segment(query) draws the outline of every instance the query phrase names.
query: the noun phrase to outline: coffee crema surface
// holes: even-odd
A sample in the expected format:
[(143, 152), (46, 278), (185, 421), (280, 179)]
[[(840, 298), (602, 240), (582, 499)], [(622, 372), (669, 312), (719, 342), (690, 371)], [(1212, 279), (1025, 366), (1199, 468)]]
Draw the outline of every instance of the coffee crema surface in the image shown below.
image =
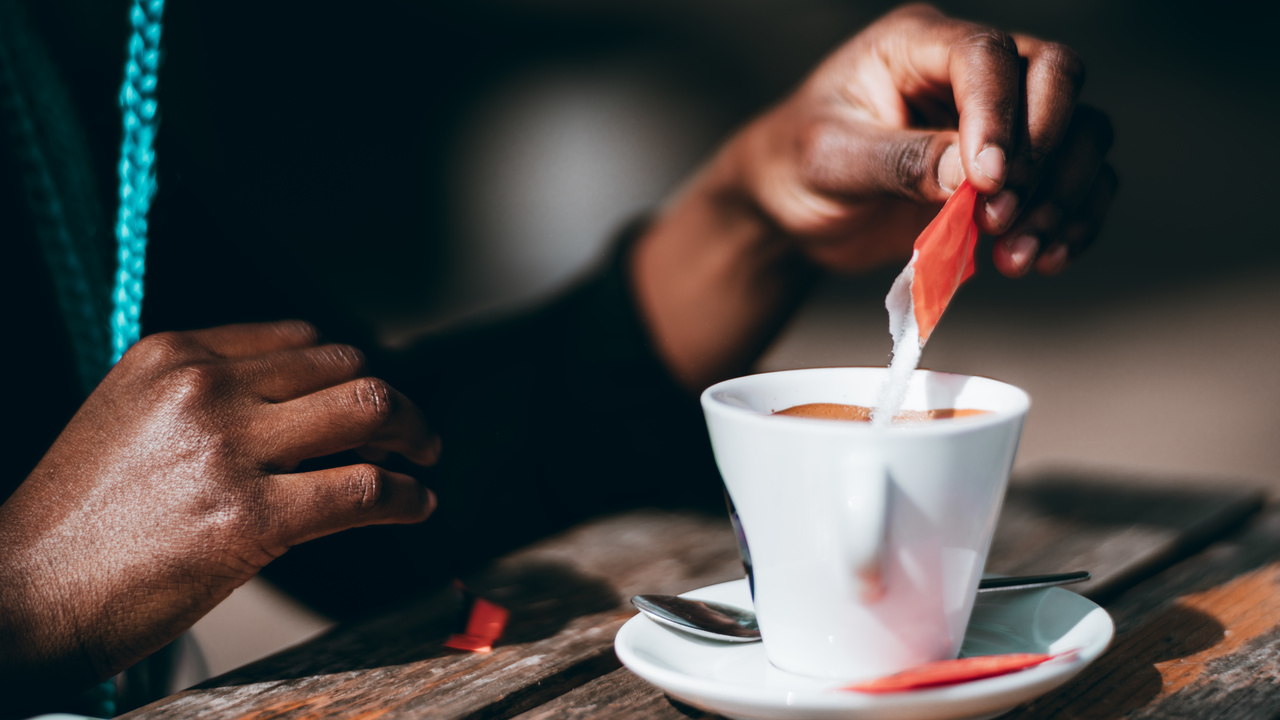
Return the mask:
[[(780, 415), (842, 421), (870, 422), (872, 408), (864, 406), (834, 403), (811, 403), (793, 406), (771, 414)], [(944, 408), (928, 410), (904, 410), (894, 417), (894, 423), (908, 423), (968, 417), (990, 414), (989, 410), (961, 408)]]

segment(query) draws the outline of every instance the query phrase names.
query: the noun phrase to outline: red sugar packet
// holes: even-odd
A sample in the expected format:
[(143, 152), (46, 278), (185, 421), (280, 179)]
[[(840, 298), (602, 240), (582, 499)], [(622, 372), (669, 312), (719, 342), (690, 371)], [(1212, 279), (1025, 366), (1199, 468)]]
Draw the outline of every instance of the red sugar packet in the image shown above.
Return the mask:
[(471, 607), (464, 633), (451, 635), (443, 645), (448, 648), (469, 652), (486, 653), (492, 651), (492, 644), (502, 635), (510, 613), (504, 608), (481, 597), (475, 597)]
[(492, 641), (467, 634), (454, 634), (448, 638), (443, 647), (466, 652), (483, 653), (487, 653), (492, 651)]
[(1056, 654), (1018, 653), (972, 657), (928, 663), (891, 675), (842, 687), (841, 689), (875, 694), (896, 692), (949, 685), (1007, 674), (1039, 665), (1050, 660), (1076, 654), (1076, 650)]
[(976, 190), (965, 180), (947, 201), (941, 211), (916, 240), (911, 265), (915, 273), (911, 288), (920, 344), (924, 345), (959, 286), (974, 273), (974, 254), (978, 237), (978, 230), (973, 219), (977, 197)]

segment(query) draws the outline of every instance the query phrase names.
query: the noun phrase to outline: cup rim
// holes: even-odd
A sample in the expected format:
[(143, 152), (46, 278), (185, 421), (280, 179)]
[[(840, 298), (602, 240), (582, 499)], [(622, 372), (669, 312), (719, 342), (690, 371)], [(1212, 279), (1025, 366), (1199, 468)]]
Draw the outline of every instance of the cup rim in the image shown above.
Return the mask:
[(828, 434), (878, 434), (893, 435), (948, 434), (989, 427), (1025, 417), (1030, 408), (1030, 398), (1026, 391), (1012, 384), (986, 376), (941, 371), (919, 368), (914, 372), (932, 376), (977, 379), (997, 384), (1015, 392), (1013, 407), (1002, 410), (995, 410), (983, 415), (951, 419), (940, 422), (921, 422), (893, 424), (888, 427), (879, 427), (863, 422), (842, 422), (825, 419), (774, 415), (728, 403), (717, 395), (740, 385), (768, 376), (849, 370), (888, 372), (885, 366), (830, 366), (791, 369), (749, 374), (718, 382), (704, 389), (700, 396), (700, 403), (705, 413), (719, 415), (737, 422), (764, 423), (779, 427), (804, 428), (807, 433), (821, 432)]

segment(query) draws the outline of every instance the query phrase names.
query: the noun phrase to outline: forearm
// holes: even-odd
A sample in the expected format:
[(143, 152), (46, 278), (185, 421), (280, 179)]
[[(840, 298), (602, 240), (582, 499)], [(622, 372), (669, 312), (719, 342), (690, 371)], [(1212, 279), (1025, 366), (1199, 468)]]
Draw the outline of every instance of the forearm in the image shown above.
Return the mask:
[(683, 387), (696, 393), (713, 382), (746, 372), (798, 305), (819, 273), (753, 199), (745, 172), (760, 134), (750, 127), (734, 137), (662, 211), (631, 251), (629, 273), (638, 308), (660, 356)]

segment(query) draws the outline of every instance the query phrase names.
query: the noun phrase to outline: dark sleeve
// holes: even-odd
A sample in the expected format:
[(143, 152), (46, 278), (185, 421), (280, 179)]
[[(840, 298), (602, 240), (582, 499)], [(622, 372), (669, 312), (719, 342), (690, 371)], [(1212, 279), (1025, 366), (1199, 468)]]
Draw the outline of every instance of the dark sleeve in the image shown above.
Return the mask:
[(657, 358), (634, 304), (625, 262), (640, 226), (636, 224), (623, 234), (606, 264), (564, 294), (533, 312), (423, 340), (381, 361), (377, 372), (420, 405), (443, 440), (443, 452), (438, 466), (419, 473), (440, 500), (435, 514), (420, 526), (363, 528), (300, 546), (269, 567), (269, 577), (334, 616), (347, 617), (367, 608), (370, 595), (365, 591), (350, 605), (343, 600), (341, 584), (329, 579), (319, 595), (310, 584), (339, 568), (368, 575), (358, 582), (366, 589), (377, 586), (392, 595), (462, 574), (483, 561), (594, 515), (640, 506), (691, 507), (723, 513), (723, 497), (697, 399), (677, 384)]
[(539, 311), (490, 326), (423, 342), (400, 355), (387, 377), (427, 409), (430, 420), (442, 435), (445, 447), (436, 483), (441, 500), (439, 521), (464, 528), (497, 524), (514, 529), (511, 540), (523, 540), (593, 515), (635, 506), (723, 503), (698, 399), (677, 384), (657, 357), (635, 306), (625, 262), (640, 227), (637, 223), (626, 231), (603, 269)]

